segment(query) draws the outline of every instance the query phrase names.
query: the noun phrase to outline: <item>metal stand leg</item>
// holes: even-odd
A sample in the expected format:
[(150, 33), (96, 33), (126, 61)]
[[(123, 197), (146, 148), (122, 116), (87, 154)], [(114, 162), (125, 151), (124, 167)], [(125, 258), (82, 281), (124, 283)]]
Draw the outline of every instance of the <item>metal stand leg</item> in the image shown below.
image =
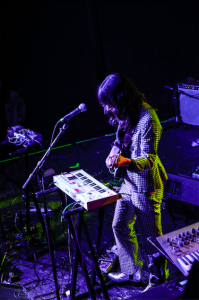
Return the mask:
[(45, 199), (44, 190), (43, 175), (42, 171), (38, 176), (37, 174), (38, 181), (41, 191), (43, 191), (42, 196), (44, 208), (44, 214), (45, 230), (47, 237), (48, 244), (49, 248), (49, 251), (51, 256), (51, 260), (53, 273), (55, 288), (57, 299), (58, 300), (60, 300), (59, 290), (57, 278), (57, 274), (55, 262), (54, 257), (53, 245), (51, 237), (52, 236), (51, 233), (49, 216)]
[(100, 283), (101, 289), (105, 298), (105, 299), (109, 299), (109, 296), (105, 286), (99, 266), (98, 261), (98, 256), (96, 256), (95, 249), (93, 248), (91, 239), (84, 219), (83, 220), (83, 226), (84, 230), (87, 240), (89, 247), (91, 251), (91, 254), (94, 266), (95, 271), (99, 279)]
[[(75, 258), (73, 268), (73, 272), (71, 284), (71, 299), (75, 299), (75, 295), (77, 276), (78, 262), (79, 262), (83, 272), (91, 299), (96, 299), (96, 294), (94, 289), (91, 283), (85, 263), (83, 257), (82, 251), (80, 245), (80, 240), (83, 217), (82, 210), (84, 209), (81, 207), (78, 209), (76, 209), (72, 211), (65, 212), (64, 215), (67, 219), (68, 224), (74, 240), (76, 245)], [(77, 213), (77, 229), (73, 224), (71, 219), (73, 213), (74, 214)]]
[[(30, 199), (32, 196), (34, 203), (36, 209), (38, 218), (41, 223), (43, 230), (43, 235), (45, 235), (45, 226), (44, 222), (39, 206), (36, 198), (34, 192), (33, 188), (31, 183), (25, 187), (25, 194), (21, 196), (26, 202), (26, 223), (28, 236), (30, 233)], [(24, 155), (25, 159), (25, 166), (23, 163), (23, 154), (19, 152), (19, 156), (23, 165), (24, 165), (25, 177), (28, 177), (29, 171), (29, 165), (28, 152), (26, 151)]]
[[(70, 211), (64, 212), (64, 217), (66, 217), (68, 224), (72, 234), (75, 241), (76, 247), (75, 258), (73, 268), (73, 273), (71, 285), (71, 299), (80, 298), (83, 294), (75, 298), (75, 293), (77, 277), (78, 262), (80, 263), (87, 285), (89, 294), (92, 299), (96, 299), (96, 290), (93, 285), (89, 277), (87, 269), (83, 258), (82, 251), (80, 246), (81, 236), (81, 231), (83, 227), (84, 231), (91, 255), (93, 263), (93, 268), (92, 275), (94, 278), (96, 273), (100, 282), (100, 286), (105, 299), (109, 299), (108, 293), (106, 289), (98, 263), (98, 255), (96, 252), (95, 246), (93, 246), (88, 230), (86, 223), (83, 216), (83, 207), (81, 207)], [(73, 214), (77, 214), (77, 223), (75, 228), (71, 218)], [(98, 249), (100, 243), (101, 233), (102, 231), (100, 227), (100, 232), (99, 232), (97, 241)], [(103, 213), (104, 209), (100, 212)]]
[[(102, 232), (103, 226), (104, 216), (105, 210), (105, 206), (103, 206), (99, 208), (98, 215), (98, 227), (97, 234), (96, 247), (97, 259), (99, 259), (99, 252), (101, 241)], [(95, 281), (96, 273), (93, 265), (91, 276), (91, 281), (93, 285)]]

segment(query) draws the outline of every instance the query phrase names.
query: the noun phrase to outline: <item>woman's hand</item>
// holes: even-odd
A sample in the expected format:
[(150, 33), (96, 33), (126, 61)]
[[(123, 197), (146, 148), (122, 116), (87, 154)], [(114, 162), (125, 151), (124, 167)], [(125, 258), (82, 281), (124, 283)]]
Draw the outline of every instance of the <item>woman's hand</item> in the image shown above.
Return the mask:
[(131, 159), (126, 158), (121, 155), (119, 155), (120, 149), (116, 146), (114, 146), (111, 150), (110, 154), (109, 155), (106, 160), (106, 166), (112, 170), (115, 168), (120, 167), (126, 166), (126, 167), (130, 165), (131, 161)]
[(108, 157), (106, 161), (106, 163), (107, 167), (111, 169), (112, 171), (114, 168), (123, 167), (128, 167), (130, 165), (131, 161), (131, 159), (126, 158), (121, 155), (117, 154), (118, 155), (108, 156)]
[(106, 166), (109, 168), (113, 168), (114, 166), (115, 160), (117, 160), (119, 152), (120, 152), (120, 150), (117, 146), (113, 146), (113, 149), (112, 147), (111, 151), (106, 160)]
[(117, 161), (119, 157), (119, 154), (115, 154), (117, 155), (113, 155), (111, 156), (109, 155), (106, 160), (106, 166), (112, 170), (116, 167), (117, 167)]

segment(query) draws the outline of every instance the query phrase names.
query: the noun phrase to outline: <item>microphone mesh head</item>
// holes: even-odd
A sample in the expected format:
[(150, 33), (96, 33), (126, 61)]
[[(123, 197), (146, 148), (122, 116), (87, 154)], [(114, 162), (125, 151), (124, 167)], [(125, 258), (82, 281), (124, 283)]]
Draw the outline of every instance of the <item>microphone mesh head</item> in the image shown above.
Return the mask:
[(79, 105), (79, 110), (80, 108), (81, 112), (83, 112), (87, 110), (87, 106), (83, 103)]

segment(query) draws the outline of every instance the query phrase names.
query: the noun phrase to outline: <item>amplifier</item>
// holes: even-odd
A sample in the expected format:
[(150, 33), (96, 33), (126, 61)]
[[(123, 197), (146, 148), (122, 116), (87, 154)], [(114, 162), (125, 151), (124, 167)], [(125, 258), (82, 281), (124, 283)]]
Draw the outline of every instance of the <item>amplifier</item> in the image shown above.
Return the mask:
[(185, 123), (192, 125), (199, 125), (199, 81), (188, 78), (184, 82), (178, 83), (177, 82), (177, 86), (179, 93), (178, 106), (179, 116), (182, 122)]
[(164, 192), (164, 196), (174, 199), (183, 201), (184, 202), (192, 204), (199, 206), (199, 180), (191, 177), (186, 176), (167, 173), (168, 177), (168, 179), (165, 183)]
[(164, 191), (164, 195), (167, 199), (167, 204), (172, 212), (174, 212), (181, 215), (185, 215), (193, 219), (198, 220), (199, 220), (199, 180), (191, 177), (187, 177), (185, 176), (168, 173), (167, 172), (168, 178), (168, 179), (165, 183)]

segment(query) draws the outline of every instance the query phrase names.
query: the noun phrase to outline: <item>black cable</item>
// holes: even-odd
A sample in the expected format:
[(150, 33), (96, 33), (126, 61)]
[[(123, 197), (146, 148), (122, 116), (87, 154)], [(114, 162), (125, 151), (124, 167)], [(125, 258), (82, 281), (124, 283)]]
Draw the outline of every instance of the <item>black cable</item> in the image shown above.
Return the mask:
[[(29, 299), (25, 293), (23, 291), (21, 292), (16, 292), (15, 290), (14, 295), (14, 297), (17, 299), (22, 300), (26, 300), (27, 299), (28, 300)], [(19, 294), (21, 293), (24, 293), (24, 295), (27, 297), (25, 298), (21, 298)], [(16, 294), (18, 293), (18, 295)]]
[(115, 241), (115, 238), (112, 238), (112, 239), (108, 241), (105, 245), (100, 251), (100, 254), (101, 256), (104, 250), (108, 245), (110, 243), (113, 241)]
[(187, 168), (181, 168), (183, 169), (178, 168), (178, 165), (184, 161), (185, 161), (190, 158), (198, 158), (193, 156), (195, 156), (195, 155), (199, 153), (199, 151), (197, 151), (197, 152), (179, 161), (176, 165), (176, 169), (179, 170), (187, 170), (197, 161), (192, 162)]
[[(44, 155), (44, 150), (42, 145), (38, 140), (34, 139), (34, 142), (38, 143), (40, 146), (42, 150), (42, 151)], [(35, 153), (36, 155), (36, 150)]]
[(40, 279), (36, 271), (36, 265), (37, 261), (35, 253), (34, 252), (34, 257), (35, 261), (33, 267), (27, 266), (29, 265), (21, 264), (19, 263), (12, 266), (11, 269), (11, 270), (18, 265), (21, 265), (26, 267), (30, 269), (34, 269), (34, 271), (38, 281), (40, 282)]
[[(31, 295), (29, 294), (29, 291), (28, 292), (24, 285), (18, 284), (20, 287), (22, 287), (23, 289), (25, 289), (26, 293), (29, 295), (30, 298), (27, 298), (27, 299), (31, 299)], [(21, 298), (20, 296), (17, 297), (17, 296), (15, 296), (17, 292), (14, 292), (14, 296), (18, 299), (23, 300), (23, 298)], [(25, 292), (22, 291), (17, 293), (24, 293), (26, 295)], [(20, 298), (19, 297), (20, 297)]]

